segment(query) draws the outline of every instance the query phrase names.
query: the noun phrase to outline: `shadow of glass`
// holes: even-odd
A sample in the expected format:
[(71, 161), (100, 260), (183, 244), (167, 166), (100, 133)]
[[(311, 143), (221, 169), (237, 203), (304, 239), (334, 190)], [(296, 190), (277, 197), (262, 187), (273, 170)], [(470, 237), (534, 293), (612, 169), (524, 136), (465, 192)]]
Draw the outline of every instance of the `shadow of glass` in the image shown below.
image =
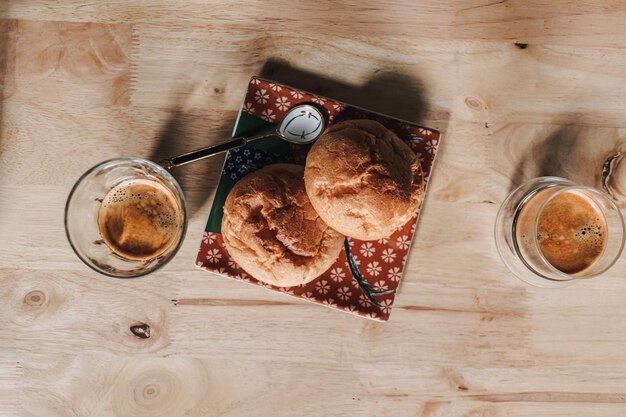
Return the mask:
[(525, 182), (533, 178), (543, 176), (552, 176), (563, 177), (567, 175), (565, 165), (565, 161), (570, 159), (571, 152), (575, 149), (580, 138), (580, 129), (573, 125), (566, 125), (556, 129), (554, 132), (544, 139), (531, 146), (527, 152), (520, 160), (515, 169), (509, 188), (509, 193)]
[[(156, 143), (150, 154), (149, 159), (156, 162), (200, 148), (209, 146), (229, 140), (236, 117), (236, 111), (227, 117), (216, 128), (210, 121), (208, 113), (193, 111), (185, 111), (180, 108), (175, 108), (162, 128), (157, 138)], [(221, 154), (183, 166), (171, 169), (171, 173), (176, 178), (184, 192), (187, 200), (190, 218), (194, 215), (209, 199), (214, 192), (218, 182), (225, 155)]]
[[(581, 139), (580, 128), (572, 125), (568, 125), (559, 128), (550, 135), (543, 141), (533, 147), (532, 152), (537, 159), (537, 176), (557, 176), (561, 177), (568, 174), (564, 163), (570, 158), (572, 153), (578, 146), (578, 144)], [(576, 180), (574, 177), (570, 179)]]

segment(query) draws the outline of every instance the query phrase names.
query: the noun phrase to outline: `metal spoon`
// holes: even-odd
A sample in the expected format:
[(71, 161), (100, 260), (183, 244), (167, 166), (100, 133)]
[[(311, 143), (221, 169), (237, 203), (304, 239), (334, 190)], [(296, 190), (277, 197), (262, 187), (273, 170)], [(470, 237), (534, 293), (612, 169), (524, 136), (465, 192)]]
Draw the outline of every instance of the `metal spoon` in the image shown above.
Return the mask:
[(291, 143), (300, 144), (308, 144), (319, 138), (325, 129), (325, 119), (323, 113), (315, 106), (308, 104), (302, 104), (293, 107), (288, 111), (280, 122), (275, 130), (268, 132), (248, 137), (239, 137), (227, 142), (199, 149), (164, 160), (158, 163), (166, 169), (169, 169), (212, 156), (247, 144), (256, 140), (272, 136), (276, 136)]

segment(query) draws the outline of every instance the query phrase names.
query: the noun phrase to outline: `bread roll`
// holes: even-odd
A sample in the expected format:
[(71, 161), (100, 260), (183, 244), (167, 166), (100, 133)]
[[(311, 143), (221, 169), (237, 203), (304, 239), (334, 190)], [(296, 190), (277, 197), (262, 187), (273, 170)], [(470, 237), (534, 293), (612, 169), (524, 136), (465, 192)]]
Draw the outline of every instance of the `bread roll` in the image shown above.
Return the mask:
[(339, 254), (345, 237), (341, 235), (326, 224), (313, 208), (305, 192), (303, 177), (304, 170), (303, 166), (288, 164), (277, 164), (264, 167), (246, 176), (236, 183), (226, 199), (221, 228), (222, 237), (230, 255), (240, 267), (256, 279), (276, 286), (287, 287), (308, 283), (323, 273), (332, 265)]
[(377, 240), (388, 236), (408, 221), (416, 212), (422, 200), (424, 179), (419, 160), (407, 144), (378, 122), (365, 119), (344, 121), (331, 126), (313, 146), (307, 157), (304, 178), (307, 193), (313, 206), (325, 222), (340, 233), (362, 240)]

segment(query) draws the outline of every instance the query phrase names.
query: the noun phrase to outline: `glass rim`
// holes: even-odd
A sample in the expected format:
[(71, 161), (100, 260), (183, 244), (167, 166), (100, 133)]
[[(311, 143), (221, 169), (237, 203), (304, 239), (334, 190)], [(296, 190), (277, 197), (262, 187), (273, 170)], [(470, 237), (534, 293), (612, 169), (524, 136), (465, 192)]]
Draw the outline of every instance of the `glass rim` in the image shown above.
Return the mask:
[[(179, 184), (173, 176), (164, 168), (156, 163), (146, 159), (137, 157), (118, 157), (105, 160), (94, 165), (83, 173), (73, 185), (67, 198), (64, 210), (64, 226), (66, 237), (72, 249), (78, 258), (87, 266), (96, 272), (111, 278), (122, 279), (131, 279), (143, 277), (163, 267), (173, 259), (181, 247), (185, 237), (188, 225), (188, 212), (186, 199), (182, 190)], [(75, 246), (70, 235), (68, 228), (68, 212), (70, 204), (78, 186), (85, 180), (88, 175), (108, 164), (115, 162), (137, 162), (148, 166), (164, 176), (167, 180), (175, 189), (182, 203), (183, 215), (183, 227), (178, 241), (175, 247), (168, 257), (160, 264), (155, 268), (135, 275), (123, 276), (115, 275), (106, 271), (99, 269), (86, 260), (80, 253)]]
[[(619, 222), (622, 230), (622, 236), (619, 249), (614, 259), (598, 272), (592, 274), (580, 276), (566, 273), (556, 268), (549, 262), (540, 249), (536, 239), (532, 239), (534, 248), (543, 264), (551, 271), (564, 279), (559, 281), (567, 281), (577, 279), (587, 279), (596, 277), (602, 274), (611, 268), (618, 261), (623, 250), (626, 238), (626, 231), (623, 217), (619, 208), (613, 199), (607, 194), (593, 187), (574, 184), (565, 186), (554, 193), (544, 201), (538, 209), (533, 221), (533, 235), (537, 236), (539, 218), (545, 207), (556, 197), (566, 192), (578, 190), (589, 192), (602, 199), (608, 202), (612, 209), (618, 213)], [(562, 180), (567, 180), (559, 177), (543, 177), (546, 178), (558, 178)], [(610, 232), (607, 227), (606, 233), (608, 238)], [(547, 279), (557, 280), (552, 277)]]

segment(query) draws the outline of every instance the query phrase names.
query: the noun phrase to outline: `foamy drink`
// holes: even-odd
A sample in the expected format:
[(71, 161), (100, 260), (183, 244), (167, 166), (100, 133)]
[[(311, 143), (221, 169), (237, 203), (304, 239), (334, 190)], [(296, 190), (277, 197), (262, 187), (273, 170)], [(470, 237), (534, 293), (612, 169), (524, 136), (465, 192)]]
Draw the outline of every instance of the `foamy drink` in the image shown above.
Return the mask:
[(537, 239), (540, 251), (549, 263), (561, 271), (572, 275), (585, 271), (600, 257), (606, 245), (607, 228), (604, 216), (597, 206), (589, 198), (575, 192), (565, 192), (557, 195), (548, 202), (540, 214), (537, 225)]
[(110, 249), (119, 256), (131, 260), (149, 260), (157, 257), (165, 252), (171, 245), (176, 243), (182, 230), (183, 217), (182, 210), (174, 194), (167, 188), (158, 182), (145, 179), (124, 181), (112, 189), (104, 198), (98, 213), (98, 227), (103, 240)]
[[(570, 275), (575, 275), (583, 273), (588, 269), (601, 257), (606, 245), (607, 235), (607, 226), (603, 213), (594, 201), (580, 192), (574, 191), (566, 191), (555, 195), (551, 200), (547, 199), (554, 194), (554, 189), (546, 189), (539, 192), (526, 202), (519, 214), (517, 225), (517, 240), (521, 254), (528, 259), (532, 258), (532, 245), (536, 244), (540, 252), (548, 263), (560, 271)], [(533, 231), (536, 220), (536, 235)]]

